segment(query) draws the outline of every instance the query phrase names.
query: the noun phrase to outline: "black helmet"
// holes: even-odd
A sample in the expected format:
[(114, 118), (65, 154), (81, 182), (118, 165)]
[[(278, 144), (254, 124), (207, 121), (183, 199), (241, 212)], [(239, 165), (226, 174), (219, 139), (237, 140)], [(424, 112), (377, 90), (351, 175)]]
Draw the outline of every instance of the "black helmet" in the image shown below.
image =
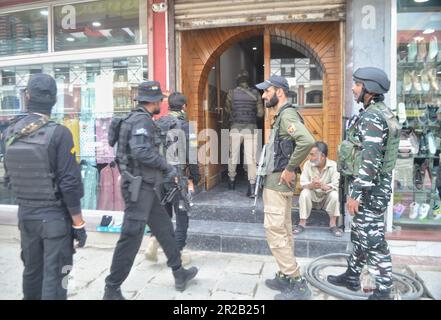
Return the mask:
[(379, 94), (383, 94), (388, 92), (390, 87), (390, 81), (384, 71), (378, 68), (372, 67), (366, 67), (364, 68), (360, 68), (355, 71), (353, 75), (354, 81), (363, 83), (364, 86), (367, 92), (372, 93)]
[(241, 70), (236, 77), (236, 80), (238, 84), (244, 82), (248, 82), (249, 78), (249, 73), (245, 70)]
[(178, 92), (174, 92), (169, 95), (168, 100), (170, 110), (181, 110), (183, 105), (187, 103), (187, 99), (186, 98), (182, 93)]

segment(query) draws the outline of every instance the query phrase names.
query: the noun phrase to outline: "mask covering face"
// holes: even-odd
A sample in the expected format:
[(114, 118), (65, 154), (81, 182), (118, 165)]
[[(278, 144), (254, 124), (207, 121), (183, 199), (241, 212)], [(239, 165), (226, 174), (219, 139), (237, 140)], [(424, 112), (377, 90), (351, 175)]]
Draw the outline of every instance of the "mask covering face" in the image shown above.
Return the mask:
[(271, 108), (276, 106), (279, 102), (279, 100), (276, 94), (276, 92), (274, 92), (273, 96), (271, 98), (268, 102), (265, 102), (265, 107), (267, 108)]

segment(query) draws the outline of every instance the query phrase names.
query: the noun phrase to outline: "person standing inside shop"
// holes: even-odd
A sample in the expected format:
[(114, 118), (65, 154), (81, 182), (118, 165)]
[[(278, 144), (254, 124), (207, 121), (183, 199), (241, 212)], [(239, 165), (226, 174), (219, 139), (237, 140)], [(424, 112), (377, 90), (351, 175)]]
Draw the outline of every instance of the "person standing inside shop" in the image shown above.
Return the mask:
[(164, 97), (158, 81), (148, 81), (139, 85), (136, 100), (139, 106), (118, 124), (119, 129), (115, 130), (115, 118), (109, 132), (109, 136), (115, 136), (117, 130), (118, 143), (116, 158), (122, 177), (122, 193), (126, 205), (121, 234), (115, 249), (109, 274), (105, 280), (105, 287), (104, 300), (124, 300), (120, 287), (129, 274), (143, 239), (146, 223), (158, 240), (167, 258), (167, 264), (172, 270), (175, 281), (175, 288), (179, 291), (184, 291), (187, 283), (196, 276), (198, 270), (195, 266), (188, 269), (182, 268), (181, 255), (174, 236), (172, 221), (160, 202), (160, 183), (176, 181), (177, 173), (175, 167), (167, 163), (165, 158), (159, 153), (160, 139), (152, 116), (160, 114), (160, 106)]
[(76, 161), (72, 135), (67, 128), (48, 120), (56, 100), (57, 92), (56, 82), (51, 76), (44, 74), (34, 74), (29, 80), (26, 91), (27, 115), (16, 118), (4, 134), (6, 148), (5, 161), (5, 180), (12, 187), (18, 203), (18, 217), (21, 240), (21, 257), (24, 264), (23, 279), (23, 295), (25, 300), (67, 300), (67, 285), (68, 275), (73, 265), (74, 239), (77, 243), (77, 247), (84, 247), (86, 239), (85, 223), (82, 216), (80, 199), (83, 195), (83, 186), (81, 180), (80, 169)]
[(248, 84), (249, 80), (249, 76), (247, 70), (242, 70), (236, 77), (237, 87), (229, 91), (227, 95), (225, 113), (229, 116), (230, 130), (230, 155), (228, 167), (228, 173), (229, 179), (228, 185), (231, 190), (235, 190), (236, 169), (240, 159), (240, 152), (242, 142), (244, 146), (244, 159), (247, 166), (248, 179), (249, 183), (248, 187), (247, 196), (254, 197), (254, 193), (256, 178), (256, 171), (257, 133), (257, 118), (262, 118), (264, 114), (263, 103), (256, 89), (251, 89)]
[(310, 298), (311, 292), (304, 278), (300, 275), (300, 268), (294, 256), (294, 245), (292, 233), (292, 219), (291, 215), (293, 191), (296, 185), (296, 175), (302, 162), (307, 156), (314, 143), (314, 138), (305, 126), (302, 118), (295, 108), (288, 102), (287, 97), (289, 86), (287, 80), (280, 76), (272, 76), (267, 80), (255, 86), (259, 89), (264, 91), (262, 97), (267, 108), (274, 108), (275, 114), (268, 143), (265, 153), (265, 164), (266, 172), (263, 191), (264, 213), (264, 225), (267, 241), (271, 251), (276, 260), (280, 270), (273, 279), (268, 279), (264, 282), (270, 289), (283, 291), (275, 296), (275, 300), (293, 300)]
[[(176, 222), (175, 237), (181, 254), (182, 264), (186, 265), (190, 263), (191, 259), (189, 255), (183, 251), (186, 245), (187, 233), (189, 222), (188, 210), (190, 209), (187, 197), (188, 192), (194, 193), (194, 185), (197, 185), (199, 181), (199, 171), (198, 164), (189, 164), (189, 148), (190, 144), (189, 129), (189, 125), (186, 112), (187, 106), (187, 99), (181, 92), (173, 92), (168, 98), (169, 110), (169, 114), (158, 119), (156, 123), (160, 132), (161, 139), (164, 149), (164, 155), (168, 163), (174, 166), (177, 171), (179, 184), (182, 189), (176, 195), (171, 202), (165, 204), (165, 208), (171, 218), (175, 211)], [(151, 236), (148, 243), (146, 251), (146, 258), (151, 261), (157, 261), (157, 256), (159, 244), (155, 236)], [(164, 192), (167, 192), (172, 186), (168, 183), (164, 185)], [(189, 177), (184, 176), (187, 166), (189, 173)]]
[[(384, 214), (391, 196), (392, 171), (397, 158), (400, 133), (400, 125), (391, 111), (384, 103), (384, 95), (390, 89), (390, 82), (385, 72), (380, 69), (372, 67), (359, 68), (353, 75), (354, 82), (353, 91), (354, 97), (357, 103), (363, 103), (363, 108), (358, 116), (348, 129), (348, 139), (342, 143), (339, 149), (339, 158), (341, 174), (347, 175), (351, 181), (349, 194), (347, 198), (347, 207), (349, 214), (354, 216), (351, 227), (351, 240), (353, 247), (345, 273), (335, 276), (329, 275), (327, 279), (331, 283), (338, 286), (343, 286), (355, 291), (360, 288), (360, 276), (363, 266), (367, 264), (369, 272), (376, 280), (376, 288), (369, 300), (392, 300), (391, 291), (393, 285), (391, 256), (388, 245), (385, 239), (384, 220)], [(344, 168), (354, 168), (352, 172), (348, 172)], [(350, 153), (346, 148), (352, 148)], [(348, 153), (353, 156), (347, 158)]]

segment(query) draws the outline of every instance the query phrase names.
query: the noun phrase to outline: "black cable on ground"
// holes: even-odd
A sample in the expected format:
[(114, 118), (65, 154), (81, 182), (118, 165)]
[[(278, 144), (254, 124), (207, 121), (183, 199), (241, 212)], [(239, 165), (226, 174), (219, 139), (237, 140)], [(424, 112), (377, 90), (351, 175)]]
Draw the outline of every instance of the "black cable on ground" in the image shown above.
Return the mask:
[[(329, 261), (329, 259), (346, 259), (350, 256), (347, 254), (328, 254), (317, 258), (312, 261), (307, 268), (305, 276), (310, 284), (327, 293), (336, 297), (349, 300), (367, 300), (370, 294), (361, 291), (355, 292), (342, 287), (340, 287), (330, 284), (327, 280), (320, 276), (320, 273), (323, 269), (331, 267), (341, 267), (346, 269), (347, 265), (346, 263), (341, 263)], [(403, 287), (405, 289), (400, 291), (399, 298), (405, 300), (415, 300), (420, 298), (424, 292), (423, 286), (417, 279), (401, 273), (392, 272), (392, 276), (394, 283), (395, 291), (397, 291), (397, 287)]]

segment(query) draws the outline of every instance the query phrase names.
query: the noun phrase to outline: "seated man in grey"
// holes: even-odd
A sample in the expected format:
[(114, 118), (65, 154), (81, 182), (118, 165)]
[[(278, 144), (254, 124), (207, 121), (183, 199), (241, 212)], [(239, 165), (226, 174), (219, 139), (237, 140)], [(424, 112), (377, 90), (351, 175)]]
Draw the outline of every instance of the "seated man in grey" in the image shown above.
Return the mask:
[(300, 220), (299, 224), (294, 227), (293, 234), (299, 234), (305, 230), (306, 221), (310, 215), (312, 208), (323, 209), (330, 215), (330, 230), (334, 235), (338, 237), (342, 236), (342, 231), (336, 225), (337, 216), (340, 216), (338, 192), (339, 180), (340, 175), (338, 171), (336, 162), (327, 158), (328, 154), (328, 146), (323, 142), (318, 141), (313, 146), (310, 152), (309, 158), (304, 165), (300, 180), (301, 187), (303, 188), (300, 195), (299, 202)]

